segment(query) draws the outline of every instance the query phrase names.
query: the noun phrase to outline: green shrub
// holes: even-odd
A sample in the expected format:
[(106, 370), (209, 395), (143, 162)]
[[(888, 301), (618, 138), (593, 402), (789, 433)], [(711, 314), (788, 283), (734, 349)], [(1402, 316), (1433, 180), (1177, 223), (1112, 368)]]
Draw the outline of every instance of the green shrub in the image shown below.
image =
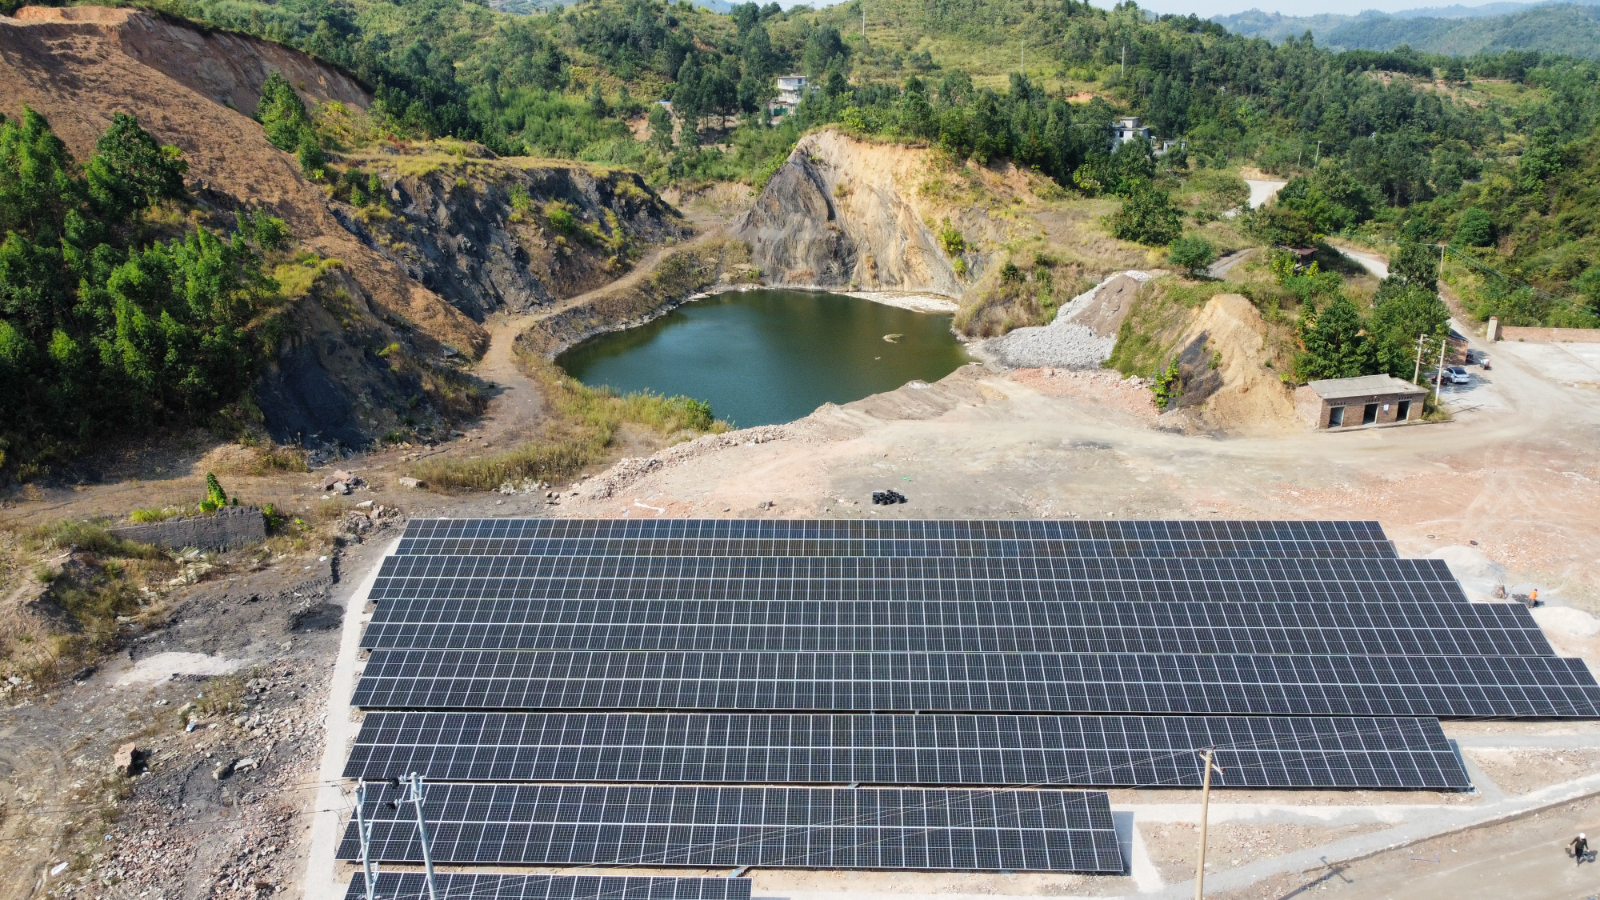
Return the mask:
[(947, 255), (955, 257), (964, 252), (968, 246), (961, 232), (953, 226), (949, 219), (945, 219), (937, 236), (938, 242)]
[(1133, 187), (1118, 212), (1111, 216), (1108, 224), (1114, 236), (1120, 239), (1155, 246), (1167, 245), (1181, 236), (1181, 215), (1172, 204), (1168, 194), (1141, 181)]
[(1213, 263), (1217, 257), (1216, 250), (1208, 240), (1198, 236), (1180, 237), (1168, 245), (1168, 258), (1171, 263), (1184, 269), (1192, 276), (1199, 274)]
[(1458, 244), (1474, 247), (1488, 246), (1494, 242), (1494, 224), (1488, 212), (1481, 208), (1474, 206), (1464, 210), (1458, 221), (1454, 242)]
[(558, 201), (553, 201), (545, 206), (545, 217), (551, 228), (561, 235), (572, 235), (578, 231), (579, 227), (578, 220), (566, 205)]

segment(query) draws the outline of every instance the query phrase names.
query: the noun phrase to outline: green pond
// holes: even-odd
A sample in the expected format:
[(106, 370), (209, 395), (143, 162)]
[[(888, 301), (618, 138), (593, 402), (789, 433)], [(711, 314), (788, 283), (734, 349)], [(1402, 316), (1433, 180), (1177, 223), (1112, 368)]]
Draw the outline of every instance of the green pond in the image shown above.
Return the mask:
[(724, 293), (682, 305), (674, 311), (643, 326), (598, 336), (563, 353), (555, 362), (567, 373), (590, 386), (607, 386), (623, 393), (647, 389), (667, 396), (682, 395), (710, 402), (715, 415), (742, 427), (787, 422), (803, 417), (825, 402), (843, 403), (900, 387), (911, 380), (936, 381), (970, 360), (951, 332), (951, 316), (916, 312), (839, 294), (789, 290), (758, 290)]

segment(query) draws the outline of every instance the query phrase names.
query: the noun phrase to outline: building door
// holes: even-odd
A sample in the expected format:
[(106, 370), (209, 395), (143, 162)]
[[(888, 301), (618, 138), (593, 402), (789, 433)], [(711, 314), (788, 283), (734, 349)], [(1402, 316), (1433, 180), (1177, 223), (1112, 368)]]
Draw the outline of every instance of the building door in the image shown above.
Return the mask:
[(1341, 427), (1343, 423), (1345, 408), (1341, 407), (1333, 407), (1330, 411), (1328, 423), (1328, 427), (1332, 428)]
[(1396, 421), (1406, 421), (1408, 418), (1411, 401), (1405, 400), (1398, 403)]
[(1376, 403), (1369, 403), (1364, 406), (1362, 425), (1368, 425), (1376, 423), (1379, 405)]

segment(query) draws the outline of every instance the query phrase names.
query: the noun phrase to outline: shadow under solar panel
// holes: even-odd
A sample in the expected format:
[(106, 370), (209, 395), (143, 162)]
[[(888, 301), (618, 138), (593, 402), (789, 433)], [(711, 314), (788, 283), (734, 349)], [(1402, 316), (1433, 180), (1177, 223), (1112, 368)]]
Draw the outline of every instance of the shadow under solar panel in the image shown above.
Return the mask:
[(1555, 654), (1523, 604), (1413, 603), (1101, 603), (933, 601), (790, 601), (759, 603), (739, 601), (497, 600), (387, 601), (380, 603), (361, 641), (367, 649), (929, 651), (1101, 653), (1109, 652), (1342, 655), (1542, 656)]
[[(436, 873), (437, 900), (750, 900), (752, 882), (747, 878), (720, 878), (470, 873)], [(433, 900), (423, 872), (379, 873), (374, 883), (375, 896), (383, 900)], [(366, 877), (358, 871), (350, 885), (344, 900), (366, 900)]]
[(1550, 657), (1360, 657), (1003, 653), (850, 653), (602, 651), (378, 651), (371, 654), (351, 702), (365, 709), (843, 711), (884, 712), (1037, 712), (1162, 714), (1485, 717), (1600, 717), (1600, 688), (1582, 660)]
[[(435, 864), (590, 865), (1083, 872), (1122, 873), (1124, 866), (1106, 795), (1098, 791), (780, 788), (626, 786), (480, 785), (428, 784), (424, 810)], [(405, 790), (384, 785), (371, 791), (364, 812), (372, 827), (372, 854), (380, 862), (420, 862), (421, 855), (411, 806), (389, 807)], [(339, 859), (359, 859), (359, 843), (352, 823), (339, 847)]]
[(980, 785), (1050, 785), (1068, 787), (1198, 787), (1201, 776), (1195, 751), (1216, 746), (1223, 771), (1212, 780), (1218, 787), (1467, 790), (1472, 785), (1436, 719), (1127, 716), (857, 715), (796, 715), (704, 713), (469, 713), (371, 712), (364, 719), (343, 777), (379, 782), (415, 772), (430, 780), (517, 782)]

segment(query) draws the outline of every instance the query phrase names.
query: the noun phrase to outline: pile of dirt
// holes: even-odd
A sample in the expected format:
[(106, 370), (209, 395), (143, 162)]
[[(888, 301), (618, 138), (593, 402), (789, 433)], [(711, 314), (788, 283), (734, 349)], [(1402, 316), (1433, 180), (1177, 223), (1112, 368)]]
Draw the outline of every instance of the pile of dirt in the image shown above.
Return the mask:
[(1292, 395), (1273, 366), (1266, 338), (1266, 325), (1254, 304), (1239, 294), (1223, 294), (1213, 297), (1192, 320), (1180, 344), (1184, 349), (1180, 357), (1185, 389), (1178, 405), (1191, 411), (1201, 428), (1237, 434), (1270, 434), (1298, 429)]

